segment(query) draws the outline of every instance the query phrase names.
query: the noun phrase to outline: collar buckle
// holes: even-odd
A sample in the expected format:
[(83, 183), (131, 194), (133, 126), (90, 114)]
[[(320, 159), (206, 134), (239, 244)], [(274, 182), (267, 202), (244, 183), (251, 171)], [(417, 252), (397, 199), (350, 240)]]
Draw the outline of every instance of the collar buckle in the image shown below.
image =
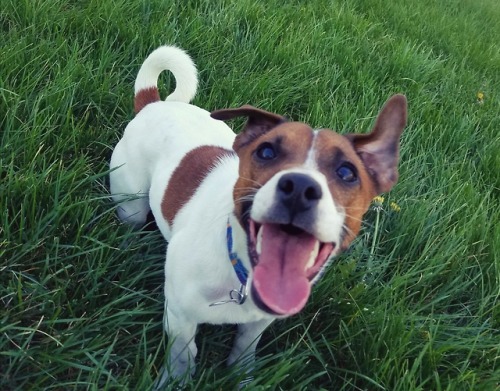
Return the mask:
[(239, 290), (233, 288), (230, 292), (229, 290), (229, 295), (230, 299), (228, 300), (224, 300), (212, 303), (209, 305), (210, 307), (217, 306), (229, 303), (234, 303), (240, 305), (242, 305), (246, 300), (248, 296), (248, 286), (246, 285), (241, 284)]

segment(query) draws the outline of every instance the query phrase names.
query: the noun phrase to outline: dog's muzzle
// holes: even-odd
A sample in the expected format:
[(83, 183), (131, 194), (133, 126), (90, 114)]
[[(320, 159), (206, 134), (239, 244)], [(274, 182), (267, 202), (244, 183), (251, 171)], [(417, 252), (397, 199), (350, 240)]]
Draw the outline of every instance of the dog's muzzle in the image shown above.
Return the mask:
[(312, 177), (304, 173), (289, 172), (282, 175), (275, 184), (273, 204), (260, 219), (249, 221), (249, 253), (253, 266), (252, 296), (256, 304), (264, 311), (279, 315), (291, 315), (301, 310), (306, 303), (309, 296), (312, 282), (325, 265), (336, 244), (319, 241), (316, 227), (320, 202), (324, 194), (321, 185)]

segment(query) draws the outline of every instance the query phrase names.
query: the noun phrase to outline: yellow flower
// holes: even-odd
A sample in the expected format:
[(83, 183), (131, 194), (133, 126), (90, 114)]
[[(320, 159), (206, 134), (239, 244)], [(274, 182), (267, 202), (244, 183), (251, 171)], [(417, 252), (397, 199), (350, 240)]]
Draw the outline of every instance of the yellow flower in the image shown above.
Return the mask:
[(484, 97), (484, 93), (480, 91), (478, 92), (477, 92), (476, 96), (479, 103), (483, 103)]
[(380, 196), (377, 196), (373, 198), (373, 202), (377, 204), (382, 204), (384, 201), (385, 200), (384, 197)]
[(390, 205), (391, 209), (395, 211), (395, 212), (399, 212), (401, 211), (401, 207), (395, 202), (391, 202)]
[(422, 339), (423, 338), (425, 340), (429, 340), (431, 339), (431, 335), (429, 331), (423, 330), (422, 330), (419, 332)]

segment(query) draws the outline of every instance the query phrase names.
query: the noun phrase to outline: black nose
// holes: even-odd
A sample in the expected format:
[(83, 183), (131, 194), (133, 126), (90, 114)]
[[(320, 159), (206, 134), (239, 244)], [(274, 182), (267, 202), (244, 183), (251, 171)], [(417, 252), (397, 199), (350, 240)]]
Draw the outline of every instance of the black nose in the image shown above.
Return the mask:
[(295, 212), (301, 212), (312, 208), (317, 205), (322, 196), (322, 190), (319, 184), (314, 179), (307, 175), (298, 173), (290, 173), (284, 175), (279, 179), (277, 187), (278, 187), (277, 193), (279, 200), (289, 208)]

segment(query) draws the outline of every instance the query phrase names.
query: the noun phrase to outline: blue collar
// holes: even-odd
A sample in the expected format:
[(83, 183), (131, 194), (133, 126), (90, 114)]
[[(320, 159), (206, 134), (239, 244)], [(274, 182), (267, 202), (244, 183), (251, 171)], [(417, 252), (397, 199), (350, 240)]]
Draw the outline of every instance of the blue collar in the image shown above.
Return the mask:
[(241, 260), (236, 253), (232, 250), (233, 245), (232, 228), (228, 218), (227, 225), (226, 236), (227, 242), (227, 246), (229, 258), (237, 276), (240, 282), (240, 286), (239, 289), (232, 289), (229, 293), (229, 299), (219, 301), (209, 304), (210, 307), (217, 306), (229, 303), (234, 303), (240, 305), (244, 304), (247, 298), (248, 294), (248, 288), (247, 284), (248, 276), (248, 271), (244, 266)]
[(233, 245), (232, 228), (228, 218), (227, 225), (226, 235), (227, 243), (227, 247), (230, 261), (241, 284), (244, 286), (246, 285), (248, 277), (248, 271), (244, 266), (241, 260), (238, 256), (236, 252), (233, 252)]

